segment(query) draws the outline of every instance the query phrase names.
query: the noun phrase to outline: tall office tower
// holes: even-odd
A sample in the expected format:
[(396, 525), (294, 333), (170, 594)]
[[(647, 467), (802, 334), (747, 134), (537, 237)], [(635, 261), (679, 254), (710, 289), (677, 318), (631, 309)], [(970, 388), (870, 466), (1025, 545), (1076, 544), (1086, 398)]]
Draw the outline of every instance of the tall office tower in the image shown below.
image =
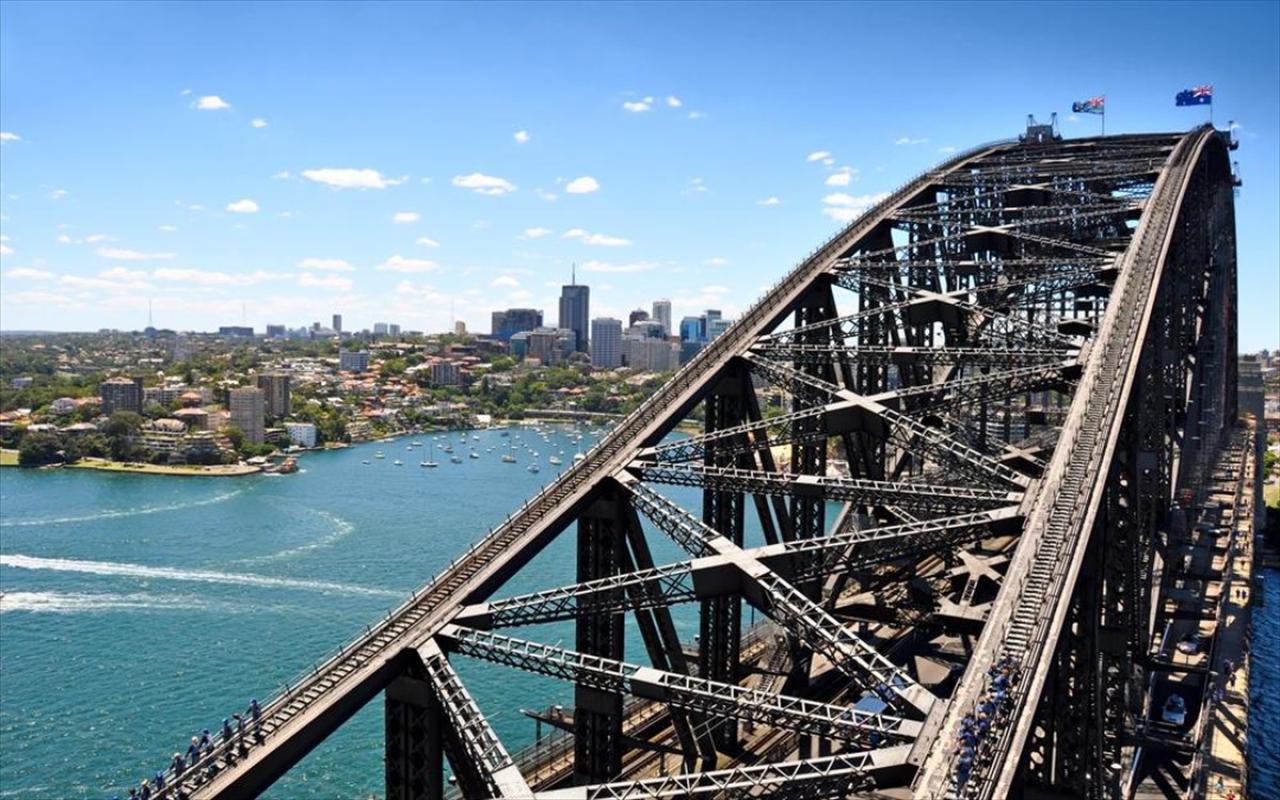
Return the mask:
[(332, 314), (332, 330), (337, 333), (342, 333), (342, 314)]
[(501, 311), (493, 311), (491, 317), (491, 335), (504, 341), (509, 341), (514, 334), (533, 330), (537, 328), (543, 327), (543, 312), (537, 309), (525, 308), (512, 308)]
[(672, 308), (671, 301), (667, 299), (660, 299), (653, 302), (652, 307), (652, 319), (658, 322), (663, 326), (664, 336), (674, 336), (677, 332), (672, 326)]
[(641, 309), (637, 309), (630, 312), (628, 316), (628, 326), (634, 326), (637, 322), (646, 321), (650, 319), (649, 313)]
[(680, 338), (684, 341), (700, 342), (705, 341), (705, 318), (701, 317), (687, 316), (682, 319), (680, 327)]
[(589, 286), (576, 284), (576, 267), (569, 285), (562, 286), (562, 293), (559, 303), (559, 328), (574, 330), (577, 339), (575, 347), (578, 352), (588, 352)]
[(244, 433), (246, 440), (254, 444), (262, 444), (264, 440), (264, 421), (265, 413), (264, 392), (256, 387), (238, 387), (230, 390), (230, 422)]
[(392, 323), (388, 325), (388, 331), (389, 335), (396, 336), (400, 335), (401, 332), (401, 328), (399, 324)]
[(265, 373), (257, 376), (257, 386), (264, 392), (265, 400), (265, 412), (269, 417), (280, 418), (288, 416), (291, 410), (290, 383), (290, 376), (286, 373)]
[(590, 347), (592, 366), (609, 369), (619, 367), (621, 362), (622, 327), (619, 319), (601, 317), (592, 320)]

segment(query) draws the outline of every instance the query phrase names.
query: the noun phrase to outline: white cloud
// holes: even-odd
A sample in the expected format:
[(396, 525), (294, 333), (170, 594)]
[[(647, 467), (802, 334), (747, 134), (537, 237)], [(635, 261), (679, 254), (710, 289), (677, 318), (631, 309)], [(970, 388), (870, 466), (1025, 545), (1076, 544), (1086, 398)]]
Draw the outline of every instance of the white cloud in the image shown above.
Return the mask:
[(666, 99), (666, 103), (668, 107), (674, 108), (678, 108), (683, 105), (682, 101), (676, 96), (668, 96)]
[(699, 111), (690, 111), (687, 116), (688, 119), (693, 120), (697, 120), (704, 119), (706, 116), (705, 112)]
[(158, 226), (158, 230), (169, 233), (176, 232), (178, 229), (175, 225), (168, 224)]
[(703, 178), (699, 177), (691, 179), (685, 193), (703, 193), (708, 191)]
[(11, 255), (15, 252), (12, 248), (6, 245), (0, 245), (0, 255)]
[(831, 153), (827, 151), (813, 151), (806, 158), (806, 162), (815, 162), (830, 158)]
[(517, 144), (522, 144), (527, 143), (531, 137), (527, 130), (519, 130), (514, 133), (513, 137)]
[(68, 191), (64, 189), (57, 189), (50, 193), (50, 198), (56, 201), (64, 198), (69, 195)]
[(151, 278), (158, 280), (183, 283), (201, 286), (249, 286), (271, 281), (286, 279), (291, 276), (287, 274), (258, 271), (250, 273), (229, 273), (185, 268), (161, 268), (152, 271)]
[(271, 176), (274, 179), (289, 179), (293, 177), (290, 171), (286, 170), (282, 170), (275, 173)]
[(103, 271), (98, 274), (100, 278), (111, 280), (139, 281), (147, 279), (147, 272), (140, 270), (130, 270), (124, 267), (116, 266)]
[(1076, 123), (1080, 121), (1080, 117), (1074, 114), (1071, 114), (1065, 117), (1065, 121), (1071, 123)]
[(543, 200), (550, 202), (554, 202), (559, 197), (554, 193), (548, 192), (540, 188), (534, 190), (536, 196)]
[(223, 110), (230, 109), (231, 105), (217, 95), (201, 96), (192, 106), (198, 110)]
[(14, 279), (27, 280), (41, 280), (50, 279), (55, 277), (54, 273), (30, 268), (17, 268), (5, 272), (6, 276)]
[(417, 244), (429, 247), (439, 247), (439, 242), (429, 237), (424, 236), (418, 238), (416, 241)]
[(728, 259), (721, 257), (713, 257), (706, 260), (704, 263), (711, 266), (723, 266), (729, 263)]
[(451, 182), (454, 186), (471, 190), (481, 194), (494, 195), (503, 195), (516, 191), (517, 187), (509, 181), (500, 177), (486, 175), (476, 172), (469, 175), (455, 176)]
[(439, 264), (433, 260), (406, 258), (398, 254), (392, 256), (375, 268), (379, 271), (410, 273), (421, 273), (434, 271), (439, 268)]
[(183, 88), (179, 93), (180, 96), (189, 96), (192, 92), (192, 90), (188, 88)]
[(347, 290), (352, 289), (353, 281), (349, 278), (336, 275), (319, 275), (309, 272), (300, 273), (297, 279), (297, 284), (302, 287)]
[(508, 275), (504, 275), (495, 279), (491, 282), (490, 286), (494, 288), (517, 288), (520, 286), (519, 282), (515, 277)]
[(0, 142), (13, 142), (22, 141), (21, 136), (15, 133), (7, 131), (0, 131)]
[(260, 209), (259, 205), (251, 199), (246, 198), (228, 204), (226, 207), (227, 212), (244, 214), (253, 213), (257, 213)]
[(96, 244), (107, 242), (115, 241), (115, 238), (105, 234), (93, 234), (85, 237), (85, 243)]
[(177, 254), (170, 252), (161, 252), (147, 253), (129, 249), (115, 248), (99, 248), (96, 252), (101, 257), (113, 260), (128, 261), (165, 260), (175, 258)]
[(570, 181), (565, 187), (565, 191), (570, 194), (586, 194), (596, 192), (600, 187), (599, 183), (593, 176), (581, 176)]
[[(72, 275), (63, 275), (58, 278), (59, 285), (87, 291), (100, 291), (119, 292), (145, 290), (153, 288), (151, 284), (145, 281), (130, 278), (122, 280), (104, 277), (87, 277)], [(124, 271), (126, 275), (130, 275), (129, 271)]]
[(908, 146), (928, 143), (928, 138), (922, 138), (900, 137), (894, 141), (894, 144), (899, 146), (908, 145)]
[(392, 220), (395, 224), (405, 224), (417, 222), (422, 218), (420, 212), (406, 211), (394, 213)]
[(313, 270), (337, 272), (350, 272), (356, 270), (350, 263), (343, 259), (331, 258), (308, 257), (301, 260), (297, 263), (298, 268), (305, 270)]
[(367, 168), (321, 168), (315, 169), (303, 170), (301, 174), (306, 179), (338, 188), (383, 189), (404, 183), (408, 178), (403, 177), (396, 179), (386, 177), (379, 171)]
[(852, 173), (848, 171), (841, 171), (831, 174), (825, 181), (825, 185), (835, 187), (842, 187), (849, 186), (852, 181), (853, 177)]
[(646, 112), (652, 109), (654, 100), (652, 96), (648, 96), (638, 101), (627, 101), (622, 104), (622, 107), (629, 112), (637, 113)]
[(619, 237), (595, 233), (589, 233), (580, 228), (574, 228), (562, 234), (561, 238), (568, 239), (577, 239), (588, 245), (613, 247), (620, 246), (627, 246), (633, 244), (630, 240)]
[(264, 128), (268, 126), (267, 120), (260, 118), (255, 118), (251, 120), (250, 125), (254, 128), (259, 129)]
[(526, 228), (518, 238), (523, 239), (537, 239), (542, 238), (554, 232), (549, 228), (539, 227)]
[(588, 234), (580, 240), (586, 244), (596, 246), (604, 246), (608, 247), (627, 246), (631, 245), (632, 241), (624, 238), (600, 234)]
[(842, 222), (850, 222), (869, 208), (888, 197), (888, 193), (854, 196), (844, 193), (837, 193), (825, 196), (822, 200), (830, 207), (822, 209), (825, 215)]
[(59, 234), (55, 239), (56, 242), (60, 244), (73, 244), (80, 243), (79, 241), (74, 239), (70, 236), (66, 234)]
[(617, 264), (595, 260), (590, 260), (579, 266), (583, 271), (599, 273), (632, 273), (649, 271), (655, 269), (658, 265), (653, 262), (637, 262)]
[(953, 146), (946, 146), (939, 148), (937, 152), (940, 154), (952, 154), (956, 152), (957, 148)]
[(780, 199), (776, 196), (770, 196), (761, 200), (757, 201), (757, 205), (766, 206), (776, 206), (781, 204)]

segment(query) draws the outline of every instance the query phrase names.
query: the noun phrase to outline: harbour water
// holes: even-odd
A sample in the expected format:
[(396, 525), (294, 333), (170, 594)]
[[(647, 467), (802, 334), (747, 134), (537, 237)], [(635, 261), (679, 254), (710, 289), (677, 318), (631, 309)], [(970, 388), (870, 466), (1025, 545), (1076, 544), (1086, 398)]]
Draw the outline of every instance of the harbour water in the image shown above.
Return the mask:
[[(435, 469), (420, 468), (432, 437), (424, 435), (304, 456), (300, 475), (233, 478), (177, 478), (74, 471), (0, 470), (0, 774), (0, 798), (111, 798), (160, 768), (202, 728), (216, 729), (232, 711), (243, 711), (250, 698), (266, 699), (401, 600), (573, 461), (572, 426), (556, 426), (548, 444), (529, 431), (475, 431), (464, 445), (458, 432), (436, 440)], [(279, 782), (267, 796), (275, 798), (369, 798), (382, 794), (382, 706), (374, 701)], [(1269, 604), (1256, 612), (1250, 750), (1255, 797), (1280, 797), (1280, 698), (1267, 690), (1280, 682), (1280, 572), (1264, 570)], [(513, 750), (532, 741), (535, 727), (519, 710), (572, 702), (565, 684), (457, 658), (456, 667), (503, 739)], [(573, 581), (573, 537), (563, 534), (498, 594), (507, 595)], [(555, 644), (572, 641), (571, 626), (553, 625), (515, 630), (514, 635)], [(659, 534), (649, 539), (658, 563), (684, 557)], [(683, 639), (697, 633), (692, 606), (675, 611)], [(667, 487), (661, 491), (691, 509), (699, 508), (692, 491)], [(517, 465), (498, 460), (518, 435)], [(527, 446), (539, 452), (540, 473), (530, 473)], [(630, 660), (645, 659), (634, 638), (626, 643)], [(442, 443), (449, 442), (464, 463), (451, 463)], [(547, 461), (564, 449), (560, 468)], [(758, 537), (748, 515), (748, 538)], [(414, 437), (425, 446), (407, 450)]]
[[(272, 694), (399, 602), (573, 461), (572, 426), (555, 426), (548, 444), (527, 430), (474, 432), (464, 444), (457, 432), (436, 440), (434, 469), (421, 468), (433, 437), (427, 434), (303, 456), (300, 475), (232, 478), (179, 478), (72, 471), (3, 470), (0, 475), (0, 738), (0, 798), (109, 798), (159, 769), (205, 727), (216, 731), (224, 717)], [(375, 701), (276, 785), (270, 796), (280, 798), (356, 798), (382, 795), (382, 707)], [(533, 738), (533, 723), (521, 715), (517, 703), (531, 707), (568, 702), (572, 695), (558, 683), (458, 659), (459, 670), (500, 733), (515, 748)], [(563, 536), (546, 549), (502, 594), (569, 583), (574, 572), (573, 537)], [(519, 633), (555, 643), (569, 630), (548, 626)], [(516, 465), (499, 461), (517, 435)], [(525, 446), (539, 452), (540, 473), (526, 471), (532, 457)], [(440, 446), (448, 442), (463, 463), (452, 463)], [(563, 466), (551, 466), (547, 459), (562, 449)], [(594, 440), (589, 433), (580, 442), (584, 452)], [(676, 558), (673, 546), (655, 557)]]

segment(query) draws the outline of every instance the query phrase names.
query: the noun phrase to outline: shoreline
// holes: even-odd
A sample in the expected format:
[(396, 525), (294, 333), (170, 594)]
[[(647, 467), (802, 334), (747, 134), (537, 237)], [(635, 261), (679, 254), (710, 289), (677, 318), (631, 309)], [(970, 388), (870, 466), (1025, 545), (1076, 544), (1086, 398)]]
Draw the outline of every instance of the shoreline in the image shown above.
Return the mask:
[[(157, 465), (141, 463), (119, 462), (93, 457), (86, 457), (74, 463), (31, 468), (35, 470), (44, 469), (79, 469), (134, 474), (159, 475), (191, 477), (236, 477), (263, 472), (260, 467), (246, 464), (218, 465), (203, 466), (197, 465)], [(18, 450), (0, 450), (0, 466), (21, 468), (18, 462)]]

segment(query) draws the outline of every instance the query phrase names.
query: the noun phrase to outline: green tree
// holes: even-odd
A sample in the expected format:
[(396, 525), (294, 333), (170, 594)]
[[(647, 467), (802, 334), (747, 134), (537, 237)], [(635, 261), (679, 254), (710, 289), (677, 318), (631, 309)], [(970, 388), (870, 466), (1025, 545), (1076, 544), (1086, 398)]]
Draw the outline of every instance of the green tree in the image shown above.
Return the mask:
[(19, 449), (19, 464), (23, 466), (41, 466), (61, 462), (63, 458), (63, 448), (61, 440), (56, 434), (43, 432), (35, 432), (25, 436)]

